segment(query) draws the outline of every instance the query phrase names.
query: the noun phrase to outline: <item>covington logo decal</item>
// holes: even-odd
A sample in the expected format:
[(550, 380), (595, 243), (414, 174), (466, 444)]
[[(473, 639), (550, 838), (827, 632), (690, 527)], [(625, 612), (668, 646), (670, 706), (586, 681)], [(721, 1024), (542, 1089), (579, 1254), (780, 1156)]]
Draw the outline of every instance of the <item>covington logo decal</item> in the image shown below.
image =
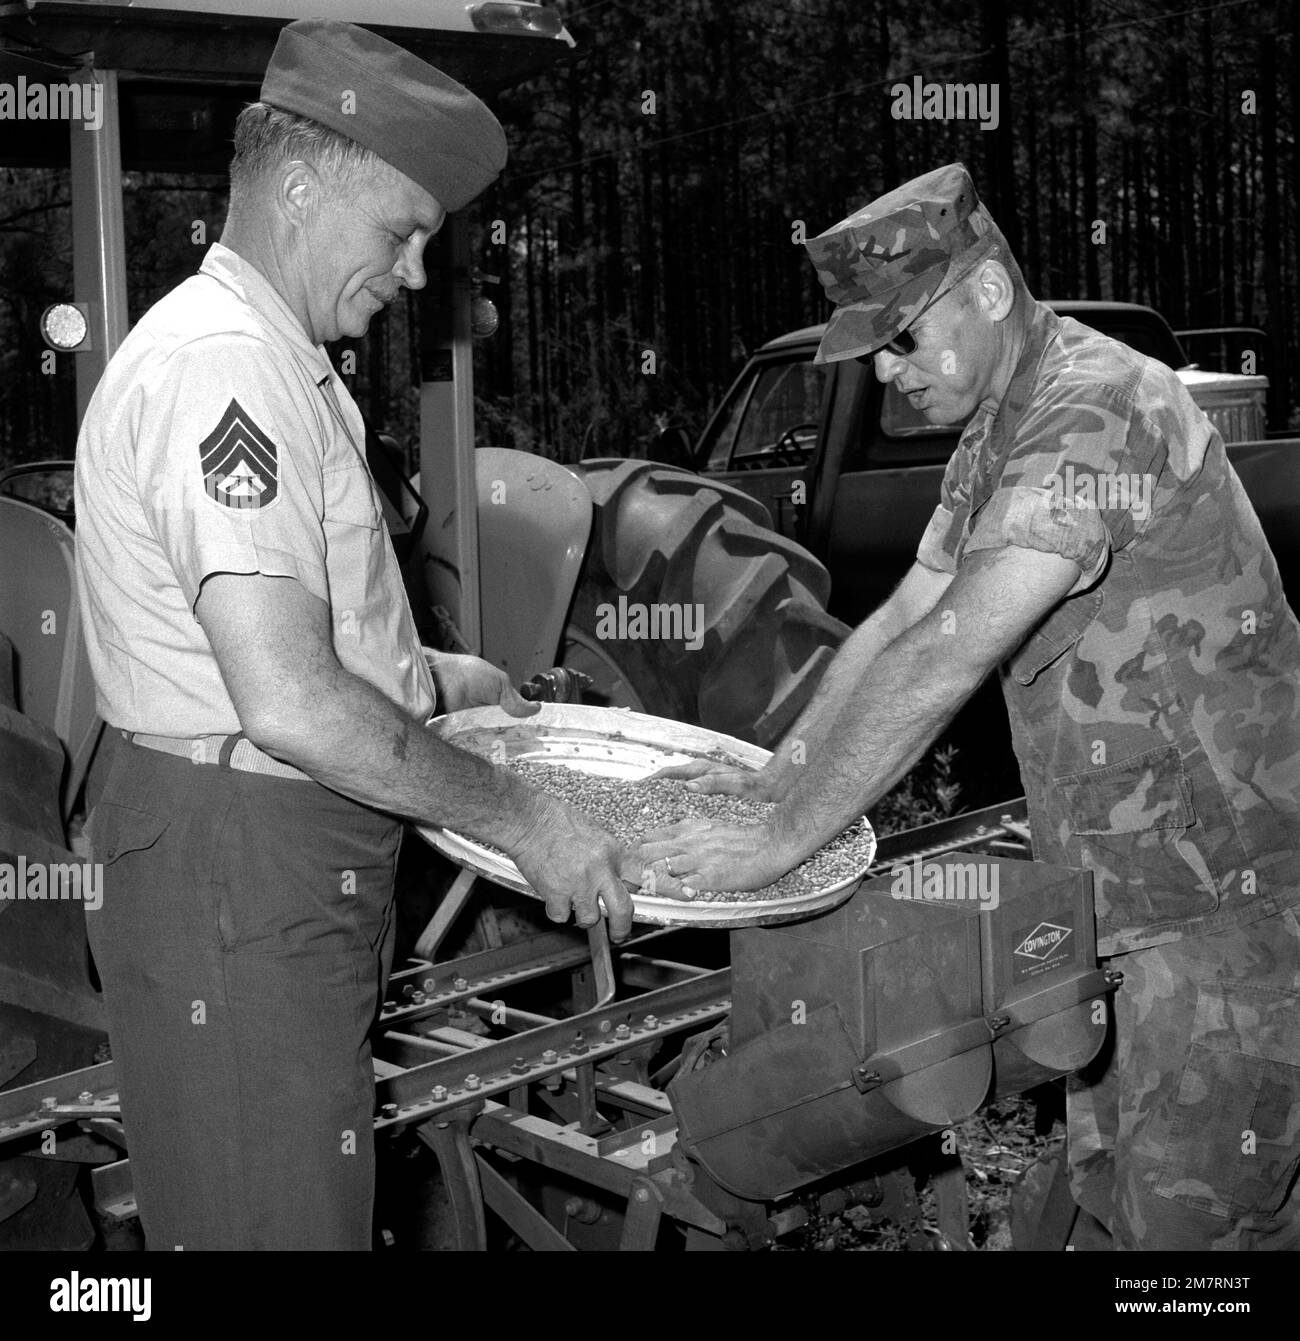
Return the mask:
[(1040, 922), (1013, 951), (1015, 955), (1036, 961), (1043, 961), (1056, 953), (1072, 933), (1072, 929), (1048, 922)]

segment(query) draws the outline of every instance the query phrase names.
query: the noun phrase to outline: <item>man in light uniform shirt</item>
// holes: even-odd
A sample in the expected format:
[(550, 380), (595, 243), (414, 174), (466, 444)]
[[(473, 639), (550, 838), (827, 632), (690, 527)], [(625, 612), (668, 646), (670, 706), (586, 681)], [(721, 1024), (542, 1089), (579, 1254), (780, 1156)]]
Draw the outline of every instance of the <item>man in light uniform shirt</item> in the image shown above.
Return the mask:
[(444, 710), (490, 702), (529, 713), (502, 673), (476, 658), (441, 656), (427, 667), (366, 466), (362, 419), (321, 345), (363, 331), (401, 288), (423, 286), (422, 251), (449, 211), (464, 207), (494, 181), (505, 162), (505, 139), (493, 115), (464, 87), (387, 41), (349, 24), (304, 20), (283, 30), (257, 102), (237, 123), (229, 220), (199, 271), (149, 311), (111, 361), (85, 417), (77, 458), (78, 566), (90, 658), (113, 752), (89, 826), (95, 859), (105, 864), (105, 899), (87, 926), (104, 988), (137, 1200), (150, 1248), (369, 1248), (373, 1191), (373, 1077), (367, 1036), (390, 963), (393, 877), (403, 817), (461, 830), (508, 851), (558, 920), (596, 921), (603, 900), (616, 938), (630, 929), (631, 906), (616, 840), (588, 820), (424, 730), (439, 687)]

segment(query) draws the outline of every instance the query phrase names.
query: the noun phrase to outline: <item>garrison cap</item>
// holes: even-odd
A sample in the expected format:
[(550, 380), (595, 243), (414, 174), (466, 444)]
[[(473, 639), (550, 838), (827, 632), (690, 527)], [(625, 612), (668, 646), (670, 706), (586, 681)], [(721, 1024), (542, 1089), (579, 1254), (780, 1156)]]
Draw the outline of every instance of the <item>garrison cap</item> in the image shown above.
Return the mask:
[(261, 88), (260, 99), (281, 109), (311, 119), (364, 146), (428, 191), (449, 213), (463, 208), (490, 186), (503, 169), (507, 156), (505, 134), (489, 109), (464, 86), (406, 50), (361, 27), (338, 21), (309, 19), (292, 22), (281, 31)]
[(952, 163), (915, 178), (865, 206), (805, 244), (826, 293), (836, 304), (814, 361), (826, 362), (874, 352), (908, 326), (940, 291), (1006, 243), (983, 204), (963, 163)]

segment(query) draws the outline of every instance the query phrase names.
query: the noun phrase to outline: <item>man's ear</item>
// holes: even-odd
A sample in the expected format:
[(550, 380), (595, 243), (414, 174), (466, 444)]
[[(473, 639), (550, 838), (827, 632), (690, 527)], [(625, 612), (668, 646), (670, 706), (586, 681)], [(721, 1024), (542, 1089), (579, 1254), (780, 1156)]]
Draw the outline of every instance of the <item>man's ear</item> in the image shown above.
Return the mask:
[(1016, 292), (1015, 285), (1007, 269), (998, 260), (990, 258), (981, 264), (974, 277), (973, 290), (980, 306), (994, 322), (1001, 322), (1009, 315), (1015, 304)]
[(277, 212), (295, 228), (301, 228), (308, 216), (319, 205), (324, 193), (324, 183), (313, 166), (300, 160), (295, 160), (286, 165), (280, 176), (275, 202)]

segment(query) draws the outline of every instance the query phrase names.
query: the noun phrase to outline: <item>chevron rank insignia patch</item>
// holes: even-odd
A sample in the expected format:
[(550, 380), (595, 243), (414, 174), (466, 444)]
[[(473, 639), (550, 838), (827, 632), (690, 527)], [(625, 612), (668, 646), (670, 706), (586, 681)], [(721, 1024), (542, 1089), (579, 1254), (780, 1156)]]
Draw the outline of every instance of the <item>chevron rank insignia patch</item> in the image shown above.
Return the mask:
[(216, 427), (199, 445), (206, 493), (217, 503), (233, 510), (258, 510), (268, 508), (278, 497), (278, 450), (276, 444), (255, 422), (233, 397)]

